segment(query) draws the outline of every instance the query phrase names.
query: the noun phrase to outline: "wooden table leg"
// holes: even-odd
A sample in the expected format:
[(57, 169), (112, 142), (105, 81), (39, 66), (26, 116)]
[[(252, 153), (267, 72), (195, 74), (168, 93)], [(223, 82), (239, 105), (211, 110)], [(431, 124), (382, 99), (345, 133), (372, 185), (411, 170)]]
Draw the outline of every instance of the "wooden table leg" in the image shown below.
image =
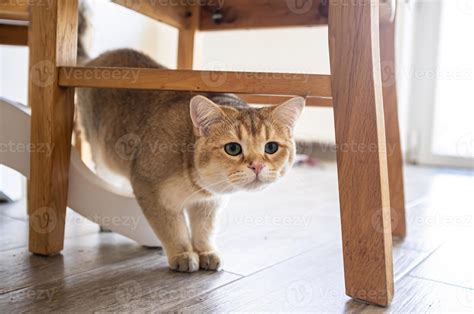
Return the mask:
[(329, 38), (333, 99), (335, 120), (338, 170), (346, 293), (353, 298), (384, 306), (389, 304), (393, 295), (392, 242), (390, 216), (390, 204), (381, 74), (380, 70), (379, 23), (378, 1), (365, 1), (335, 0), (330, 2), (329, 15)]
[(199, 6), (195, 5), (189, 5), (188, 9), (190, 16), (188, 20), (189, 25), (185, 28), (179, 29), (178, 42), (178, 62), (177, 68), (184, 70), (193, 70), (194, 51), (195, 35), (197, 31), (199, 23), (200, 15), (200, 11)]
[(72, 66), (76, 64), (77, 42), (77, 0), (50, 0), (47, 5), (31, 5), (31, 11), (29, 35), (30, 59), (29, 102), (32, 109), (31, 128), (31, 144), (30, 175), (28, 195), (28, 209), (30, 225), (29, 232), (29, 250), (34, 253), (45, 255), (54, 255), (63, 249), (66, 205), (67, 201), (68, 181), (74, 106), (74, 88), (59, 88), (57, 66)]
[(405, 205), (403, 175), (403, 161), (400, 140), (400, 136), (397, 105), (397, 93), (395, 63), (395, 21), (381, 21), (380, 28), (380, 42), (383, 95), (387, 148), (388, 167), (390, 191), (390, 196), (392, 228), (392, 235), (402, 237), (406, 236), (406, 228)]

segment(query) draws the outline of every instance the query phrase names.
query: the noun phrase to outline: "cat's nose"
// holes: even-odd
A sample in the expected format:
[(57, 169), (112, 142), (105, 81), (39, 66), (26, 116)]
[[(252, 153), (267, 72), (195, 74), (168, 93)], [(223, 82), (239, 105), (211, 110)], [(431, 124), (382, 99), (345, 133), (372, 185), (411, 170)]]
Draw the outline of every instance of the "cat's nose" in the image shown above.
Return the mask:
[(259, 174), (265, 166), (263, 163), (259, 162), (253, 162), (247, 167), (251, 169), (252, 169), (257, 176), (259, 175)]

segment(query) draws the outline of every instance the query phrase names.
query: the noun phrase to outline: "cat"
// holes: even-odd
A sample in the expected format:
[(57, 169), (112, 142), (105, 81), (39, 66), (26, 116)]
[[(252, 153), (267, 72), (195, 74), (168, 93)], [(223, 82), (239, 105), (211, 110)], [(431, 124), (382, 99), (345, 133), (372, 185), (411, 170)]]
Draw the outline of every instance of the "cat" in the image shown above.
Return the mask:
[[(98, 173), (109, 171), (124, 177), (130, 182), (134, 194), (148, 221), (162, 244), (168, 259), (170, 269), (181, 272), (194, 272), (200, 269), (217, 271), (222, 269), (223, 263), (215, 243), (215, 231), (218, 212), (224, 195), (243, 190), (251, 191), (263, 189), (284, 176), (292, 166), (295, 158), (294, 128), (305, 104), (304, 98), (296, 97), (276, 106), (271, 107), (253, 108), (233, 94), (195, 94), (190, 92), (87, 88), (79, 88), (77, 92), (77, 106), (80, 124), (91, 149)], [(86, 66), (97, 67), (165, 68), (141, 52), (129, 49), (121, 49), (107, 52), (85, 63)], [(189, 219), (189, 229), (185, 217), (186, 213)]]

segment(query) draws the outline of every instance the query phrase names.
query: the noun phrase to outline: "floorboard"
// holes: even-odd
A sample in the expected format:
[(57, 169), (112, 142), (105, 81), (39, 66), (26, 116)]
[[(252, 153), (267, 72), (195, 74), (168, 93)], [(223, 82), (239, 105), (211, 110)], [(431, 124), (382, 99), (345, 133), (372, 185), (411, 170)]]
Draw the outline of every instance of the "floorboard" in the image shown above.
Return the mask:
[(216, 237), (224, 259), (225, 271), (220, 273), (200, 272), (191, 275), (174, 273), (167, 269), (166, 258), (161, 250), (146, 249), (119, 235), (111, 233), (99, 233), (97, 226), (69, 210), (67, 216), (65, 249), (61, 255), (47, 258), (32, 255), (27, 252), (27, 216), (24, 202), (0, 206), (0, 313), (29, 311), (124, 312), (178, 311), (183, 312), (273, 311), (350, 312), (472, 312), (472, 251), (465, 248), (472, 238), (472, 218), (474, 179), (472, 172), (409, 166), (405, 169), (407, 206), (408, 236), (404, 239), (395, 239), (394, 258), (396, 291), (393, 303), (387, 310), (350, 300), (344, 293), (336, 166), (332, 163), (323, 163), (315, 167), (298, 167), (280, 183), (260, 193), (242, 193), (231, 198), (220, 218), (220, 229)]

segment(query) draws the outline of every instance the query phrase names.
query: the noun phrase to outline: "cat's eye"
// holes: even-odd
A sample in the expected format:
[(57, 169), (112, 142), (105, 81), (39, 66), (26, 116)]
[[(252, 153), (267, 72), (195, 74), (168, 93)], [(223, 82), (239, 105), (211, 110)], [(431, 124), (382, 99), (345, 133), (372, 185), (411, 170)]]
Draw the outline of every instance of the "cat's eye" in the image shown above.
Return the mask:
[(265, 145), (265, 153), (269, 154), (273, 154), (277, 152), (279, 147), (278, 143), (274, 142), (270, 142)]
[(233, 156), (237, 156), (241, 154), (242, 152), (242, 148), (240, 144), (236, 143), (229, 143), (224, 146), (224, 148), (225, 152), (230, 155)]

